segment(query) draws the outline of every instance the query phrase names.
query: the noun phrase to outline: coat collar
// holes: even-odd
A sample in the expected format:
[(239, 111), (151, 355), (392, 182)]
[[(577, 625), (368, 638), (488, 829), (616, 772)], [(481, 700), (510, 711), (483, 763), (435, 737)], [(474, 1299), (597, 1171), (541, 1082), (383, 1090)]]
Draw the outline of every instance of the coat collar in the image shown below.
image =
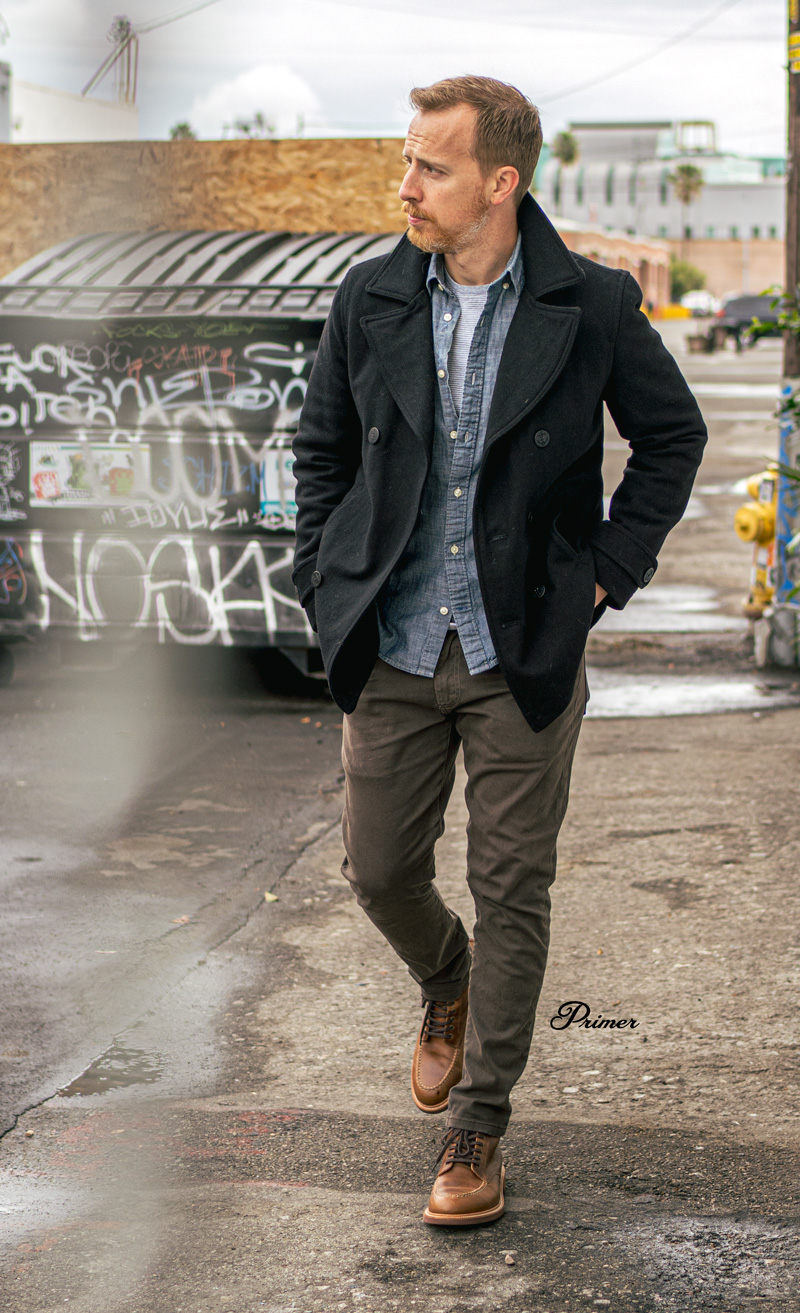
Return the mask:
[[(533, 197), (526, 195), (518, 209), (518, 222), (521, 233), (526, 292), (535, 298), (585, 279), (583, 271)], [(431, 255), (420, 251), (404, 236), (380, 267), (366, 287), (367, 292), (407, 304), (412, 301), (425, 285)]]
[[(536, 202), (527, 195), (518, 212), (525, 276), (525, 285), (506, 340), (492, 402), (487, 437), (487, 447), (528, 413), (551, 387), (565, 365), (577, 331), (580, 310), (573, 306), (549, 305), (538, 300), (547, 293), (583, 281), (584, 273)], [(367, 293), (395, 302), (361, 318), (361, 326), (375, 354), (389, 392), (428, 453), (432, 444), (435, 406), (435, 381), (430, 298), (425, 285), (430, 256), (418, 250), (404, 236), (366, 286)]]

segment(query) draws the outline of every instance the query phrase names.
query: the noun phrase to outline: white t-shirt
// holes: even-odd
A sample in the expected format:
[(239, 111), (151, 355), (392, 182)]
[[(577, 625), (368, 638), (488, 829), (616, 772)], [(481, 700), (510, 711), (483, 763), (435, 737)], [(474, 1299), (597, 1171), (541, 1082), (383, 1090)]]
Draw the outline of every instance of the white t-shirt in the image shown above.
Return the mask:
[(460, 414), (466, 368), (474, 331), (485, 306), (490, 285), (473, 285), (459, 284), (448, 278), (449, 289), (458, 297), (461, 312), (453, 334), (448, 360), (448, 371), (450, 387), (456, 409)]

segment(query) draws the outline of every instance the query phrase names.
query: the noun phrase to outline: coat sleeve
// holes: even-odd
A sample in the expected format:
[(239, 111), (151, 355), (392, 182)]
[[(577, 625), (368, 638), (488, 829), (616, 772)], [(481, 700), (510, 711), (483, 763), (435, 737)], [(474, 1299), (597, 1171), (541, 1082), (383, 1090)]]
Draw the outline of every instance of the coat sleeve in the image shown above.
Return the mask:
[(621, 610), (639, 586), (644, 587), (655, 574), (658, 553), (666, 537), (684, 513), (708, 435), (699, 408), (672, 355), (667, 350), (641, 310), (642, 293), (634, 279), (626, 273), (623, 283), (619, 321), (612, 366), (603, 397), (619, 432), (632, 448), (623, 476), (611, 499), (608, 518), (601, 522), (590, 537), (598, 582), (607, 592), (610, 606)]
[(313, 579), (321, 536), (328, 518), (353, 484), (361, 457), (360, 422), (349, 384), (347, 341), (344, 307), (346, 279), (337, 292), (326, 323), (312, 370), (293, 445), (297, 511), (293, 582), (311, 623), (316, 628)]

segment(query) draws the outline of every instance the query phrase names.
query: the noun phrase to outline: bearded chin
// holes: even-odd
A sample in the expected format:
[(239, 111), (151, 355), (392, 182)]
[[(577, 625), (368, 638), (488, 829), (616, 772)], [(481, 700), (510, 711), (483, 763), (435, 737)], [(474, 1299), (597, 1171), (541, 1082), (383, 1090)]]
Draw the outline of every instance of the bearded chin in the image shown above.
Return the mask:
[(456, 254), (471, 244), (485, 226), (489, 216), (490, 207), (488, 203), (475, 210), (472, 218), (463, 228), (456, 231), (449, 231), (441, 228), (437, 225), (431, 225), (432, 231), (424, 233), (409, 224), (406, 234), (409, 241), (420, 250), (429, 254)]

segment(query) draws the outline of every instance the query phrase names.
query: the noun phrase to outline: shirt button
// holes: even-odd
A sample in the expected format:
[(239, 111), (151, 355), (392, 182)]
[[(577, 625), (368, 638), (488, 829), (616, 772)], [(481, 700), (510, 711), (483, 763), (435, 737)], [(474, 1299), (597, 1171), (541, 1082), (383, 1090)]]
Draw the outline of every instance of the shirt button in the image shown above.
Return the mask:
[(457, 499), (458, 498), (462, 495), (462, 489), (457, 487), (454, 491), (454, 495)]
[(453, 544), (450, 548), (451, 555), (455, 555), (458, 554), (459, 549), (457, 545)]
[(464, 440), (468, 442), (470, 438), (470, 434), (467, 430), (464, 435)]
[(440, 368), (437, 372), (439, 378), (444, 378), (445, 376), (445, 370), (441, 369)]
[(444, 616), (448, 615), (450, 610), (446, 607), (441, 607), (440, 610), (440, 614)]
[(439, 282), (437, 283), (438, 289), (442, 292), (444, 292), (444, 286)]
[(450, 438), (452, 439), (456, 439), (457, 437), (457, 430), (451, 430), (450, 433)]
[(450, 313), (445, 313), (443, 317), (445, 321), (449, 321), (448, 322), (452, 320), (452, 314)]
[(509, 286), (509, 282), (504, 282), (502, 286), (503, 286), (503, 290), (508, 290)]

